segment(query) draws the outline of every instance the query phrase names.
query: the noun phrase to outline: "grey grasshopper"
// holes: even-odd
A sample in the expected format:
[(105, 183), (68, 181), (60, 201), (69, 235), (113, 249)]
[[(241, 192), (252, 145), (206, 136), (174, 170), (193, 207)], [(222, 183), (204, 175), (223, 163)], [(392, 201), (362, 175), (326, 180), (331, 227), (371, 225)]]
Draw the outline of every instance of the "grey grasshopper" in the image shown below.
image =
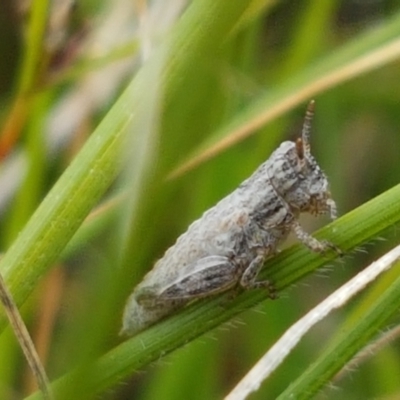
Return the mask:
[(247, 289), (264, 288), (271, 290), (271, 282), (258, 279), (258, 273), (268, 258), (272, 257), (291, 231), (297, 236), (298, 240), (314, 252), (323, 252), (328, 248), (334, 246), (324, 241), (319, 241), (303, 230), (298, 220), (299, 214), (306, 212), (317, 215), (328, 213), (332, 219), (336, 218), (336, 205), (329, 190), (328, 180), (310, 152), (310, 137), (311, 123), (314, 112), (314, 101), (308, 105), (301, 136), (296, 142), (284, 141), (259, 168), (235, 190), (203, 214), (201, 218), (192, 223), (187, 230), (154, 266), (154, 267), (137, 286), (129, 298), (124, 312), (122, 333), (132, 335), (153, 324), (165, 316), (193, 300), (210, 296), (237, 286)]

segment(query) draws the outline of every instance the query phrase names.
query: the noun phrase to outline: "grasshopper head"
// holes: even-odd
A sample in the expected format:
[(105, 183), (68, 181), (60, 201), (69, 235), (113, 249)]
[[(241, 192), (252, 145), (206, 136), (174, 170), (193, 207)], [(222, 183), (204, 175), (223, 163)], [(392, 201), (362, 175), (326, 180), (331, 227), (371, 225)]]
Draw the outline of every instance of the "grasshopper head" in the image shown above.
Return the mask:
[(302, 136), (295, 143), (289, 141), (282, 143), (280, 147), (275, 151), (271, 157), (268, 170), (268, 176), (271, 183), (276, 191), (288, 204), (294, 212), (309, 212), (316, 215), (320, 214), (329, 213), (332, 219), (336, 218), (336, 205), (330, 194), (328, 181), (326, 176), (315, 160), (310, 151), (310, 137), (311, 123), (314, 112), (314, 102), (312, 101), (308, 106), (302, 132)]

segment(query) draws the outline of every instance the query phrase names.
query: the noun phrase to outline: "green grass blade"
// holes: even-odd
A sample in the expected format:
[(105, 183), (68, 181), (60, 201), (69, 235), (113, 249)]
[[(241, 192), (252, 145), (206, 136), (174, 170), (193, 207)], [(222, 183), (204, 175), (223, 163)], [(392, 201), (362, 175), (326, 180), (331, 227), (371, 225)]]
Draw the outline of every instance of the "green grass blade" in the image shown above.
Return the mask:
[[(134, 123), (140, 119), (137, 113), (142, 98), (148, 87), (153, 84), (153, 65), (158, 66), (161, 61), (162, 69), (160, 88), (164, 90), (165, 104), (179, 86), (183, 70), (196, 54), (210, 51), (210, 37), (226, 37), (232, 29), (248, 5), (248, 1), (227, 2), (223, 1), (208, 0), (193, 2), (184, 15), (164, 47), (149, 60), (149, 64), (142, 69), (115, 104), (80, 152), (55, 185), (0, 262), (0, 269), (17, 304), (21, 305), (63, 249), (89, 212), (113, 181), (120, 167), (121, 149), (128, 128), (134, 131), (141, 129)], [(221, 44), (213, 41), (213, 47), (216, 51)], [(5, 320), (2, 314), (0, 325), (4, 328)]]
[(27, 94), (33, 89), (41, 72), (41, 68), (43, 65), (44, 55), (46, 56), (44, 49), (45, 34), (48, 21), (49, 10), (51, 6), (51, 2), (48, 0), (39, 0), (32, 3), (31, 10), (31, 15), (29, 23), (27, 35), (28, 40), (25, 47), (25, 53), (21, 67), (19, 82), (19, 94)]
[[(266, 299), (269, 295), (262, 291), (248, 291), (240, 294), (232, 300), (232, 292), (217, 297), (199, 302), (118, 346), (102, 357), (94, 366), (93, 382), (90, 383), (92, 392), (100, 392), (114, 385), (134, 371), (184, 345), (206, 332), (229, 320), (244, 310), (249, 308)], [(320, 230), (314, 236), (330, 240), (346, 252), (381, 234), (387, 229), (400, 222), (400, 184)], [(282, 289), (292, 284), (335, 257), (334, 253), (323, 256), (313, 253), (300, 244), (291, 247), (270, 260), (263, 272), (262, 276), (272, 279), (278, 289)], [(66, 386), (74, 379), (74, 374), (70, 374), (55, 382), (54, 388), (56, 392)], [(29, 400), (41, 398), (39, 394), (34, 394)]]
[(239, 113), (226, 125), (216, 132), (187, 157), (185, 161), (170, 174), (171, 177), (179, 176), (202, 163), (249, 136), (268, 122), (281, 115), (302, 102), (306, 102), (318, 94), (360, 75), (399, 59), (400, 55), (400, 12), (394, 16), (385, 25), (370, 30), (359, 35), (359, 37), (345, 44), (340, 48), (300, 71), (258, 97)]
[(278, 397), (279, 400), (298, 399), (307, 399), (311, 397), (326, 386), (335, 375), (339, 371), (361, 350), (366, 346), (373, 337), (377, 335), (393, 316), (397, 313), (400, 306), (400, 277), (398, 277), (387, 289), (351, 326), (348, 326), (340, 332), (340, 338), (327, 348), (309, 368)]

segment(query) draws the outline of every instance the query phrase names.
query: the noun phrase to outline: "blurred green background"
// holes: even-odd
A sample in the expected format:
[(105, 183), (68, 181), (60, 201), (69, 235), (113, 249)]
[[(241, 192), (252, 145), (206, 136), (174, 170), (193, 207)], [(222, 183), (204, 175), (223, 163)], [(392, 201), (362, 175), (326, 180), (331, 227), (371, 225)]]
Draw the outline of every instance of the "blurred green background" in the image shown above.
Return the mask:
[[(21, 309), (51, 381), (79, 367), (83, 377), (59, 394), (60, 398), (143, 399), (219, 399), (226, 395), (254, 364), (293, 322), (360, 270), (399, 242), (399, 227), (391, 226), (383, 233), (282, 293), (278, 301), (266, 301), (168, 355), (121, 376), (94, 394), (84, 389), (92, 361), (122, 341), (118, 334), (124, 301), (135, 284), (193, 220), (240, 184), (284, 140), (298, 137), (308, 99), (316, 99), (316, 112), (312, 135), (312, 152), (327, 175), (341, 216), (396, 185), (400, 179), (400, 47), (400, 3), (396, 1), (296, 1), (251, 0), (240, 12), (232, 5), (229, 11), (238, 15), (213, 20), (213, 8), (202, 23), (193, 27), (185, 16), (191, 8), (202, 12), (200, 1), (68, 1), (2, 1), (0, 8), (0, 158), (0, 236), (2, 253), (7, 251), (43, 199), (111, 108), (132, 117), (126, 122), (129, 139), (121, 157), (121, 172), (106, 192), (105, 187), (94, 204), (108, 205), (90, 216), (92, 224), (61, 253), (62, 247), (40, 279), (25, 283), (34, 291)], [(398, 340), (375, 353), (325, 389), (317, 398), (342, 399), (400, 398), (400, 352)], [(315, 327), (270, 379), (251, 398), (274, 399), (315, 360), (349, 315), (357, 300)], [(20, 399), (35, 390), (25, 361), (9, 327), (0, 338), (0, 399)], [(130, 81), (137, 76), (142, 96), (134, 104), (116, 102)], [(327, 223), (327, 219), (304, 216), (301, 224), (310, 232)], [(67, 213), (61, 225), (68, 237), (74, 232)], [(168, 180), (170, 173), (190, 161), (194, 165)], [(184, 47), (190, 38), (198, 35), (197, 47)], [(364, 54), (370, 58), (354, 66)], [(297, 242), (291, 237), (284, 247)], [(390, 282), (399, 272), (385, 278)], [(276, 109), (269, 117), (263, 113)]]

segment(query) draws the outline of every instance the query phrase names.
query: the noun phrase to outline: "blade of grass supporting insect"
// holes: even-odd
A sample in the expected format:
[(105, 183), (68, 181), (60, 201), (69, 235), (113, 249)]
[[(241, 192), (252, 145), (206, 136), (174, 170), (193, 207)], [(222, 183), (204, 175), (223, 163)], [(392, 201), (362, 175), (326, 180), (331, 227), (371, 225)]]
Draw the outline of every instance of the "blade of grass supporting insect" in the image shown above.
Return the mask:
[[(94, 367), (96, 373), (91, 383), (93, 392), (100, 392), (114, 385), (133, 371), (161, 357), (230, 319), (243, 311), (266, 299), (268, 295), (262, 291), (245, 291), (232, 300), (232, 293), (227, 293), (221, 296), (196, 303), (125, 342), (113, 349), (99, 360)], [(344, 251), (348, 251), (368, 240), (377, 236), (387, 229), (400, 222), (400, 184), (391, 189), (317, 232), (315, 237), (329, 239)], [(311, 252), (300, 245), (296, 245), (279, 254), (268, 262), (268, 267), (263, 271), (262, 276), (271, 279), (279, 290), (286, 287), (303, 277), (336, 256), (334, 253), (322, 256)], [(68, 384), (75, 378), (73, 373), (61, 378), (54, 383), (55, 392)], [(29, 400), (41, 398), (39, 394), (34, 394)]]
[(231, 121), (216, 132), (197, 148), (193, 154), (189, 154), (186, 160), (169, 174), (169, 178), (175, 178), (192, 169), (249, 136), (263, 125), (299, 104), (332, 87), (396, 60), (400, 57), (400, 12), (382, 26), (369, 30), (340, 48), (291, 77), (257, 98)]

